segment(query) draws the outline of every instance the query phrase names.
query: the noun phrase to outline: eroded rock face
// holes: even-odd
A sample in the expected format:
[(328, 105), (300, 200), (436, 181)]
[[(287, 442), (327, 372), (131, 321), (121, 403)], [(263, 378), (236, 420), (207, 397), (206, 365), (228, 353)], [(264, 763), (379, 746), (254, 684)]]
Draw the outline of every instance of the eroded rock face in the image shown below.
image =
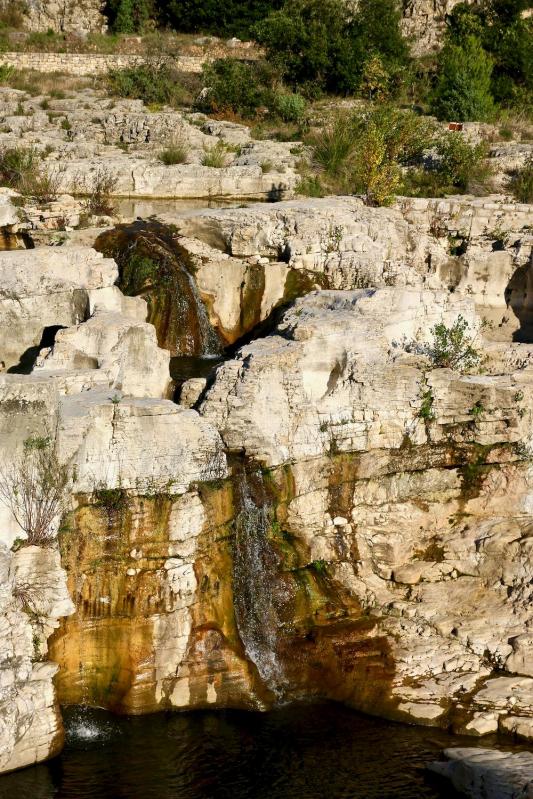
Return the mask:
[(101, 0), (26, 0), (24, 11), (24, 18), (25, 26), (28, 30), (45, 32), (50, 29), (59, 32), (71, 32), (85, 34), (92, 32), (105, 32), (107, 25), (106, 20), (103, 14), (104, 4)]
[[(28, 297), (34, 302), (32, 343), (52, 312), (79, 292), (85, 301), (82, 318), (68, 318), (26, 373), (0, 375), (0, 457), (7, 458), (29, 436), (51, 431), (59, 458), (71, 468), (70, 505), (59, 536), (61, 568), (56, 547), (9, 549), (20, 532), (3, 506), (0, 531), (9, 578), (2, 590), (4, 651), (20, 649), (22, 660), (5, 659), (0, 732), (8, 757), (1, 768), (11, 768), (55, 752), (61, 737), (51, 677), (57, 663), (57, 699), (136, 713), (203, 707), (269, 708), (280, 701), (325, 696), (385, 717), (447, 727), (476, 736), (499, 730), (533, 738), (533, 678), (531, 667), (532, 344), (528, 343), (530, 256), (526, 207), (478, 201), (413, 201), (388, 210), (366, 209), (356, 198), (186, 214), (173, 231), (216, 333), (229, 342), (267, 318), (297, 274), (311, 281), (268, 333), (248, 344), (206, 380), (184, 385), (182, 406), (167, 400), (168, 354), (157, 347), (156, 330), (144, 321), (147, 306), (140, 297), (124, 297), (116, 285), (117, 264), (85, 248), (63, 247), (1, 254), (7, 282), (21, 296), (4, 298), (14, 321), (4, 328), (6, 351), (19, 360)], [(461, 315), (483, 359), (465, 374), (442, 366), (430, 355), (434, 324), (453, 325)], [(40, 588), (38, 654), (28, 644), (36, 626), (21, 609), (17, 580)], [(17, 716), (15, 709), (37, 690), (47, 711)], [(462, 255), (449, 252), (449, 237), (469, 244)], [(500, 325), (488, 333), (481, 323), (488, 314)]]
[[(444, 36), (446, 15), (450, 13), (459, 0), (403, 0), (403, 17), (401, 25), (403, 34), (410, 42), (413, 55), (424, 55), (438, 50), (442, 47)], [(468, 4), (475, 0), (466, 0)]]

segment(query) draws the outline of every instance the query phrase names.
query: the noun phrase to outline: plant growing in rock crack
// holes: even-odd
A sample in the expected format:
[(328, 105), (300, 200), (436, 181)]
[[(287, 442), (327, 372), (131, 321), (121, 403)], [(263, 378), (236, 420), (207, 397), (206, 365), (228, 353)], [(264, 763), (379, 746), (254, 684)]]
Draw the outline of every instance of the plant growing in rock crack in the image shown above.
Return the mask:
[(68, 486), (70, 477), (68, 467), (60, 463), (51, 436), (31, 437), (25, 440), (21, 452), (14, 456), (11, 461), (0, 466), (0, 500), (11, 512), (17, 524), (26, 536), (25, 545), (49, 546), (54, 538), (58, 525), (68, 506)]
[(486, 410), (481, 400), (478, 400), (472, 407), (469, 411), (469, 414), (476, 420), (481, 417), (481, 416)]
[(224, 143), (219, 141), (217, 144), (208, 149), (206, 149), (201, 162), (205, 166), (215, 168), (222, 168), (226, 166), (227, 162), (227, 151)]
[(12, 592), (12, 596), (23, 611), (29, 613), (33, 614), (37, 613), (36, 608), (36, 604), (44, 598), (43, 591), (26, 581), (17, 583), (13, 587)]
[(431, 389), (429, 389), (422, 394), (422, 402), (419, 411), (419, 417), (425, 420), (430, 420), (434, 418), (433, 406), (434, 400), (433, 394)]
[(422, 354), (427, 355), (436, 368), (448, 368), (463, 372), (479, 365), (481, 361), (481, 354), (475, 347), (475, 337), (470, 335), (468, 321), (460, 314), (452, 326), (448, 327), (442, 322), (435, 325), (432, 329), (433, 342), (431, 344), (419, 345), (415, 348)]
[(184, 164), (187, 160), (189, 149), (185, 141), (178, 137), (172, 138), (174, 139), (169, 140), (165, 148), (159, 153), (158, 157), (161, 162), (167, 166)]

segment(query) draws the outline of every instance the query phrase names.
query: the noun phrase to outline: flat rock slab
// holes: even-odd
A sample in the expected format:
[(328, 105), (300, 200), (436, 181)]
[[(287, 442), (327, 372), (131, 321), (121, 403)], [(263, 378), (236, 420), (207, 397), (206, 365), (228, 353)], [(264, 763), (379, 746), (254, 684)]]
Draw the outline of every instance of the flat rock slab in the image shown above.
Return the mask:
[(454, 788), (472, 799), (533, 799), (533, 752), (510, 753), (491, 749), (469, 748), (449, 748), (444, 753), (449, 762), (436, 762), (430, 765), (429, 769), (452, 780)]

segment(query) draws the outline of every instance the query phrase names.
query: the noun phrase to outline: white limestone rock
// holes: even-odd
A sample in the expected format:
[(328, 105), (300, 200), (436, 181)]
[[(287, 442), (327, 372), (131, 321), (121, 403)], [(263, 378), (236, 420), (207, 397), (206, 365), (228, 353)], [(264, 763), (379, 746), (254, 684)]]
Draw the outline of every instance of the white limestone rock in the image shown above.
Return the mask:
[(429, 767), (434, 772), (450, 779), (454, 788), (461, 793), (473, 799), (531, 799), (533, 795), (533, 754), (529, 752), (510, 753), (491, 749), (461, 748), (448, 748), (444, 753), (449, 762), (435, 762)]

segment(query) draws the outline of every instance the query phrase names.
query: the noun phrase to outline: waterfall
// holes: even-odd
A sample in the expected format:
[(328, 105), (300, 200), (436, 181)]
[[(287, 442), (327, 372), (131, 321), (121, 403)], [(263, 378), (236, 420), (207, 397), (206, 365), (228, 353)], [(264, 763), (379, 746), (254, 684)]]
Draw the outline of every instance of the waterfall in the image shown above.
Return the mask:
[(255, 665), (263, 681), (278, 697), (282, 696), (287, 685), (282, 664), (276, 652), (278, 636), (282, 623), (279, 612), (286, 598), (286, 589), (280, 579), (280, 557), (269, 540), (268, 536), (272, 521), (272, 506), (266, 490), (261, 470), (256, 467), (252, 469), (241, 468), (236, 475), (236, 486), (239, 511), (236, 517), (233, 571), (234, 609), (238, 631), (247, 656)]
[(113, 257), (119, 266), (118, 286), (126, 296), (143, 296), (148, 304), (147, 321), (153, 323), (156, 329), (159, 346), (170, 350), (171, 355), (181, 357), (210, 357), (222, 354), (222, 346), (217, 333), (210, 322), (208, 313), (199, 293), (194, 276), (194, 267), (190, 264), (187, 254), (180, 245), (173, 230), (155, 221), (139, 221), (128, 225), (119, 225), (114, 229), (101, 234), (95, 242), (95, 248), (108, 257)]

